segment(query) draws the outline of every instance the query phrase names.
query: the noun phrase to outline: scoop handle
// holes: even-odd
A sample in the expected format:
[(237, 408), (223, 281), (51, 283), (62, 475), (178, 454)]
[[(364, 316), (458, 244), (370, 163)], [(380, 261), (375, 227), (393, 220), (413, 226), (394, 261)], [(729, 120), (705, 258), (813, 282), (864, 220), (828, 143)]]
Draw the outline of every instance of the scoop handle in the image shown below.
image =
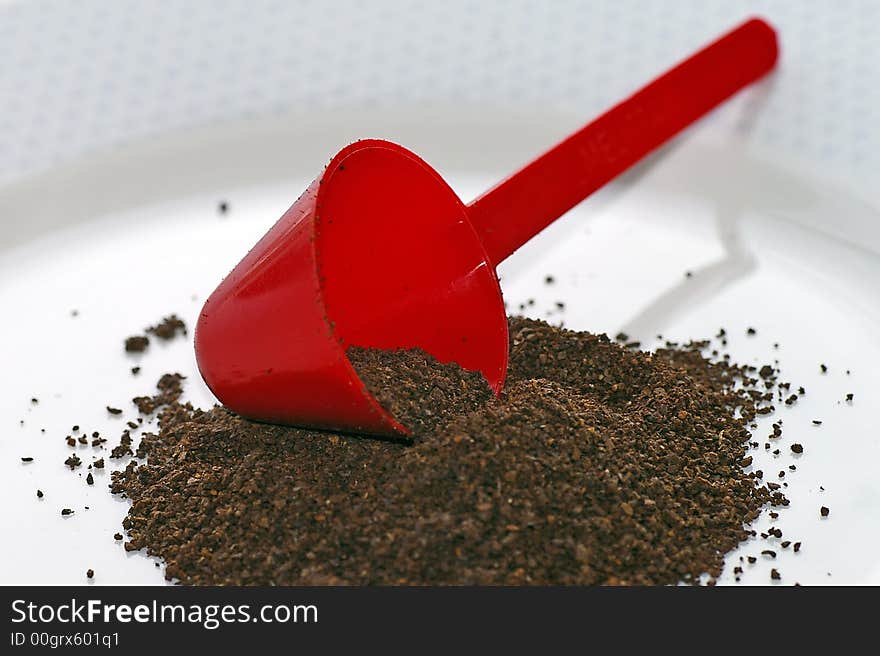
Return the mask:
[(682, 62), (557, 145), (471, 203), (468, 210), (471, 221), (481, 238), (491, 262), (497, 265), (553, 221), (739, 90), (768, 73), (776, 64), (778, 49), (775, 30), (762, 19), (752, 18)]

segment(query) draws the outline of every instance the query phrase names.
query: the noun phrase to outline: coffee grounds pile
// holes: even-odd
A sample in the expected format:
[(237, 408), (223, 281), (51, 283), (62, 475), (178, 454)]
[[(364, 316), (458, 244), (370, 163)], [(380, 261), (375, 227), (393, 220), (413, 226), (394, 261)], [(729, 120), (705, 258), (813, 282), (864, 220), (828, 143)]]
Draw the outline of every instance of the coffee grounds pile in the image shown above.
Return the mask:
[[(146, 464), (133, 461), (113, 475), (112, 491), (128, 496), (133, 503), (123, 525), (128, 533), (127, 550), (144, 549), (166, 560), (166, 576), (189, 584), (669, 584), (719, 575), (725, 554), (752, 534), (744, 525), (757, 518), (764, 506), (788, 504), (778, 487), (771, 491), (748, 466), (749, 422), (772, 398), (765, 381), (750, 368), (711, 362), (700, 354), (706, 344), (672, 345), (653, 354), (630, 350), (601, 336), (564, 330), (533, 320), (515, 318), (510, 321), (511, 349), (509, 376), (502, 399), (497, 399), (472, 376), (418, 352), (353, 352), (352, 357), (363, 379), (404, 424), (420, 433), (413, 445), (254, 423), (219, 407), (204, 411), (178, 402), (175, 394), (160, 390), (149, 409), (159, 408), (159, 433), (143, 435), (139, 452), (149, 454)], [(431, 393), (456, 408), (441, 421)]]
[(441, 364), (421, 349), (386, 351), (356, 347), (350, 347), (346, 354), (361, 379), (380, 405), (411, 430), (414, 439), (420, 439), (439, 427), (452, 416), (479, 410), (493, 395), (481, 373), (464, 370), (457, 363)]

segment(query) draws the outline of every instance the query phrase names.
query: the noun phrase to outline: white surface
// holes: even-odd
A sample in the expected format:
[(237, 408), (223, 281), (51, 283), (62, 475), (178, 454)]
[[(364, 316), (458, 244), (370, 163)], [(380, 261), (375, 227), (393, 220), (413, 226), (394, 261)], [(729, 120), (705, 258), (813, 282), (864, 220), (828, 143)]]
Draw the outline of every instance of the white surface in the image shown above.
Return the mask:
[[(85, 583), (85, 569), (95, 569), (95, 583), (163, 583), (161, 570), (140, 554), (127, 554), (112, 539), (128, 506), (106, 493), (107, 470), (88, 488), (83, 467), (72, 473), (62, 464), (71, 450), (63, 441), (74, 423), (116, 441), (125, 421), (106, 415), (108, 403), (134, 414), (129, 398), (150, 391), (161, 373), (176, 370), (188, 375), (187, 397), (202, 406), (212, 401), (198, 377), (189, 342), (154, 343), (142, 358), (123, 354), (122, 339), (174, 311), (193, 324), (201, 303), (216, 283), (294, 199), (334, 151), (356, 134), (393, 137), (423, 154), (467, 200), (559, 135), (559, 126), (577, 124), (572, 115), (487, 113), (413, 110), (310, 114), (177, 136), (84, 161), (0, 191), (0, 213), (18, 218), (0, 228), (0, 307), (5, 308), (0, 357), (6, 375), (0, 383), (0, 505), (2, 583)], [(783, 583), (880, 583), (880, 558), (873, 546), (880, 535), (880, 479), (873, 474), (880, 447), (872, 416), (880, 388), (880, 302), (880, 213), (867, 204), (794, 167), (754, 153), (705, 125), (563, 218), (501, 267), (502, 285), (511, 307), (534, 296), (536, 315), (576, 328), (613, 333), (622, 330), (652, 346), (658, 332), (671, 339), (712, 336), (724, 325), (735, 361), (762, 364), (780, 359), (784, 378), (807, 388), (807, 394), (794, 408), (780, 407), (755, 433), (762, 445), (772, 420), (785, 419), (779, 459), (758, 448), (754, 461), (768, 479), (794, 461), (799, 469), (785, 478), (792, 503), (775, 523), (789, 540), (804, 542), (800, 555), (779, 549), (780, 558), (746, 567), (745, 583), (768, 583), (771, 564), (781, 570)], [(777, 540), (749, 542), (730, 558), (724, 581), (731, 581), (737, 555), (757, 554)], [(796, 441), (806, 446), (802, 457), (791, 456), (788, 445)], [(566, 312), (547, 315), (557, 299), (566, 302)], [(219, 200), (231, 203), (227, 217), (216, 213)], [(77, 447), (76, 451), (89, 464), (92, 447)], [(819, 520), (819, 505), (831, 507), (830, 518)], [(77, 511), (71, 518), (60, 517), (63, 506)], [(557, 276), (554, 287), (542, 283), (546, 274)], [(853, 405), (842, 402), (846, 392), (856, 393)], [(128, 371), (136, 363), (143, 367), (137, 378)], [(744, 336), (749, 325), (759, 330), (754, 338)], [(820, 361), (831, 368), (820, 376)]]
[[(336, 0), (218, 0), (210, 2), (183, 0), (21, 0), (0, 6), (0, 180), (15, 178), (131, 139), (219, 121), (280, 115), (295, 110), (321, 111), (343, 107), (395, 107), (417, 103), (567, 109), (583, 122), (750, 14), (762, 14), (779, 27), (782, 41), (781, 69), (765, 99), (766, 108), (752, 130), (755, 144), (823, 166), (825, 171), (873, 193), (880, 162), (880, 58), (876, 55), (880, 5), (876, 0), (450, 0), (435, 2)], [(726, 108), (710, 119), (727, 135), (739, 131), (736, 109)]]

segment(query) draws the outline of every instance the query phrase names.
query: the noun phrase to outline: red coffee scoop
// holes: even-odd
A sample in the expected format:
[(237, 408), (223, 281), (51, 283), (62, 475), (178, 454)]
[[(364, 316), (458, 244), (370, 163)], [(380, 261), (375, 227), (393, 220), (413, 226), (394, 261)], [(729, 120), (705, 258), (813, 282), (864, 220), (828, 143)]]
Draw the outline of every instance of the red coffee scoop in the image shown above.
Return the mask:
[(495, 267), (543, 228), (727, 98), (772, 69), (778, 56), (774, 30), (762, 20), (752, 19), (711, 44), (628, 98), (467, 206), (429, 165), (401, 146), (381, 140), (362, 140), (346, 147), (214, 291), (201, 312), (194, 338), (198, 365), (207, 384), (221, 402), (242, 416), (285, 424), (387, 435), (407, 435), (409, 431), (384, 410), (366, 389), (345, 356), (350, 345), (388, 349), (420, 347), (442, 362), (456, 362), (468, 369), (481, 371), (497, 394), (503, 387), (508, 361), (507, 319)]

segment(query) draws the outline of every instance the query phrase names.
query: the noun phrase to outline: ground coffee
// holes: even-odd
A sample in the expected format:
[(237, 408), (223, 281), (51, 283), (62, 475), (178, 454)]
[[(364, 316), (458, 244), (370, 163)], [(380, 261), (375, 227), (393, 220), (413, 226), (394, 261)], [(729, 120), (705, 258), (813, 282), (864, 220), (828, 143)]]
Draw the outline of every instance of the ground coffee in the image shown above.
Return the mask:
[(249, 422), (219, 407), (204, 411), (178, 402), (181, 377), (164, 376), (157, 396), (138, 399), (141, 413), (159, 412), (159, 432), (143, 435), (137, 453), (149, 457), (113, 474), (112, 490), (133, 500), (125, 521), (128, 550), (144, 549), (166, 559), (166, 575), (185, 584), (552, 584), (677, 583), (720, 574), (724, 555), (751, 534), (743, 525), (757, 518), (764, 506), (787, 504), (777, 484), (762, 485), (762, 472), (748, 472), (749, 421), (771, 405), (774, 371), (711, 362), (701, 354), (707, 343), (671, 345), (652, 354), (631, 350), (598, 335), (568, 331), (529, 319), (512, 319), (509, 379), (501, 399), (493, 397), (479, 375), (438, 363), (420, 351), (379, 352), (353, 348), (350, 356), (361, 377), (381, 403), (416, 433), (413, 445)]
[(439, 427), (451, 417), (478, 410), (491, 398), (492, 393), (481, 373), (468, 371), (454, 363), (442, 364), (420, 349), (387, 351), (354, 347), (348, 349), (347, 355), (362, 381), (379, 403), (399, 421), (412, 431), (413, 439), (420, 439)]

